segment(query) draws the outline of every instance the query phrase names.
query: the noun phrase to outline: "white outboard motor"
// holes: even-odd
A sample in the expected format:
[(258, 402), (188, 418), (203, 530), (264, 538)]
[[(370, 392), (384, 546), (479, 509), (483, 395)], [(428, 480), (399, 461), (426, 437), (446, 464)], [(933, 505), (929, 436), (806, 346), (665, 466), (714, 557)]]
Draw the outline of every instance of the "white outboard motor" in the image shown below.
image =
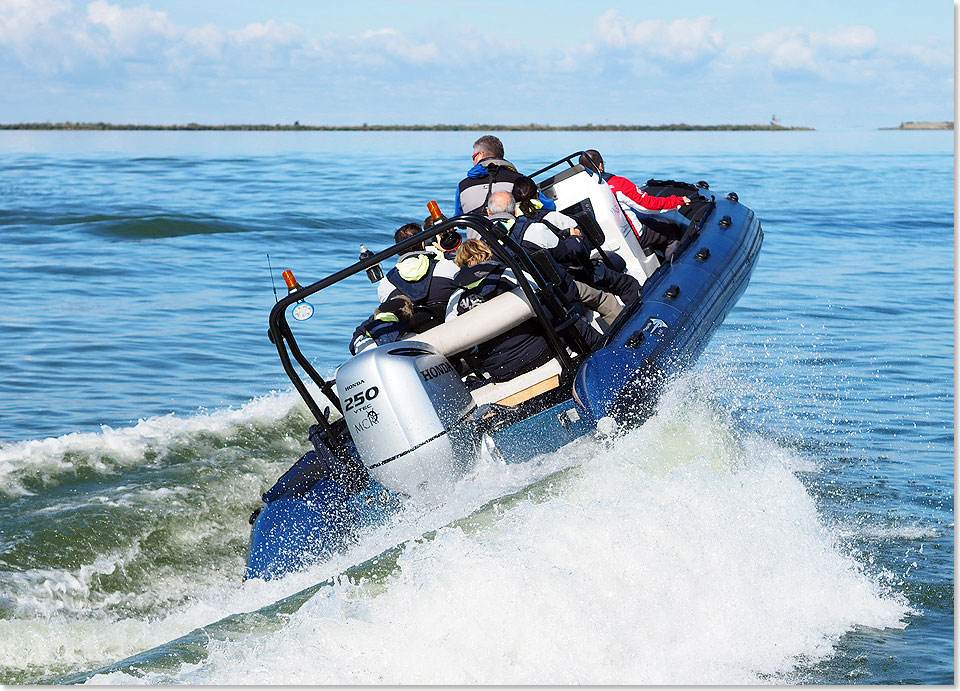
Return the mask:
[(401, 341), (365, 350), (342, 365), (337, 375), (337, 387), (347, 425), (361, 457), (371, 476), (387, 488), (414, 496), (441, 493), (468, 469), (476, 457), (475, 435), (472, 414), (475, 408), (473, 399), (452, 364), (431, 345), (416, 341)]

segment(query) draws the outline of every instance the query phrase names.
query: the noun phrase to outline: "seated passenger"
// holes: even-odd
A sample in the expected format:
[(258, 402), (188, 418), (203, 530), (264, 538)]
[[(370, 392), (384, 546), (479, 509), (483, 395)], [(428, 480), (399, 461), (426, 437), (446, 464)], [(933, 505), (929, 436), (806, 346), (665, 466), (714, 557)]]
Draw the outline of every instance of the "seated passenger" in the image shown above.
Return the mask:
[(603, 158), (597, 150), (586, 150), (578, 162), (589, 170), (599, 170), (601, 177), (613, 192), (643, 249), (663, 251), (665, 260), (670, 261), (679, 247), (679, 240), (688, 221), (678, 215), (670, 219), (675, 223), (675, 231), (668, 225), (658, 224), (658, 231), (642, 223), (643, 218), (652, 214), (675, 210), (690, 203), (690, 198), (673, 195), (666, 197), (656, 197), (641, 190), (630, 179), (605, 172)]
[[(458, 250), (455, 261), (460, 268), (455, 280), (461, 287), (450, 299), (447, 312), (449, 321), (486, 301), (516, 288), (518, 284), (507, 267), (493, 258), (491, 250), (482, 240), (470, 239), (464, 241)], [(552, 353), (536, 319), (528, 319), (519, 325), (477, 346), (477, 353), (481, 367), (489, 376), (489, 381), (503, 382), (536, 368), (551, 359)]]
[[(413, 331), (420, 333), (442, 323), (446, 306), (450, 296), (456, 289), (453, 278), (457, 271), (457, 265), (421, 244), (418, 248), (399, 257), (396, 266), (388, 272), (378, 286), (378, 296), (381, 302), (403, 295), (410, 299), (414, 306), (414, 315), (410, 325)], [(395, 243), (421, 232), (421, 227), (413, 222), (398, 228), (395, 234)]]
[[(502, 142), (495, 136), (488, 135), (480, 137), (474, 144), (473, 167), (467, 172), (467, 176), (459, 183), (455, 203), (455, 215), (470, 213), (483, 215), (490, 197), (497, 192), (512, 192), (515, 180), (520, 176), (515, 166), (504, 158), (504, 150)], [(540, 201), (549, 209), (557, 208), (553, 201), (541, 195)], [(476, 232), (470, 230), (467, 237), (477, 237)]]
[[(563, 264), (568, 261), (589, 261), (589, 253), (582, 241), (575, 237), (571, 237), (562, 242), (541, 223), (518, 228), (518, 220), (515, 215), (516, 204), (512, 195), (506, 192), (499, 192), (491, 196), (487, 209), (488, 217), (497, 223), (494, 227), (510, 237), (528, 252), (546, 250), (554, 263), (554, 267), (560, 275), (560, 282), (556, 287), (570, 304), (594, 304), (604, 299), (599, 291), (585, 284), (575, 282)], [(602, 340), (600, 333), (582, 319), (578, 319), (572, 325), (592, 350), (599, 347)]]
[[(618, 316), (623, 309), (613, 296), (618, 295), (626, 306), (640, 298), (640, 284), (635, 278), (605, 265), (599, 258), (591, 259), (591, 247), (583, 237), (574, 219), (558, 211), (547, 211), (537, 199), (538, 188), (530, 177), (522, 176), (515, 182), (514, 193), (517, 203), (515, 232), (525, 236), (541, 226), (557, 237), (557, 247), (568, 245), (568, 249), (555, 256), (575, 280), (582, 302), (597, 313), (609, 324)], [(625, 262), (613, 252), (609, 252), (610, 257), (618, 259), (620, 264), (625, 267)]]
[(360, 324), (355, 331), (349, 347), (351, 355), (355, 355), (370, 347), (395, 342), (412, 331), (410, 325), (414, 316), (413, 304), (407, 296), (400, 295), (383, 303), (375, 310), (373, 315)]
[[(513, 232), (517, 222), (514, 212), (517, 207), (510, 192), (498, 192), (490, 197), (490, 203), (487, 207), (487, 213), (491, 221), (496, 221), (495, 229), (510, 237), (528, 252), (542, 251), (552, 263), (559, 277), (556, 288), (566, 301), (576, 309), (586, 307), (586, 301), (593, 303), (604, 299), (598, 290), (583, 283), (577, 283), (563, 265), (557, 260), (557, 256), (564, 257), (567, 251), (583, 253), (583, 249), (573, 251), (566, 242), (562, 247), (558, 241), (551, 247), (545, 247), (558, 239), (548, 231), (539, 232), (538, 228), (529, 233), (525, 232), (517, 234)], [(583, 319), (578, 319), (571, 324), (591, 351), (598, 349), (603, 340), (599, 332)], [(555, 317), (562, 319), (565, 315), (556, 314)]]

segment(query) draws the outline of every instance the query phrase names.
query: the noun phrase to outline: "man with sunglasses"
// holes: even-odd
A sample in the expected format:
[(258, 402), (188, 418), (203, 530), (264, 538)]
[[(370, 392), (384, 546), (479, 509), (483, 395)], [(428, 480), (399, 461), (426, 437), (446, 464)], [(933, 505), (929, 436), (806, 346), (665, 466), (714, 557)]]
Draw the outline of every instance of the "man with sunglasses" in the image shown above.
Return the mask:
[[(503, 144), (497, 137), (490, 135), (481, 136), (474, 144), (473, 166), (468, 172), (466, 178), (459, 183), (455, 204), (455, 214), (470, 213), (485, 215), (486, 207), (492, 195), (499, 192), (512, 192), (514, 183), (521, 175), (513, 164), (505, 159)], [(556, 210), (555, 203), (540, 193), (539, 198), (547, 210)]]

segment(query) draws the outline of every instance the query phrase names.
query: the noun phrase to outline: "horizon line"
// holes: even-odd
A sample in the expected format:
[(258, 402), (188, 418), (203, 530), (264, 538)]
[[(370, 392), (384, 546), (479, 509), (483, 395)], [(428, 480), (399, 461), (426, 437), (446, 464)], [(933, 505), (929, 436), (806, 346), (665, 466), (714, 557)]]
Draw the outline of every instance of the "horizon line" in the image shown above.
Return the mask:
[(44, 122), (0, 123), (0, 130), (171, 130), (200, 131), (220, 130), (235, 131), (530, 131), (538, 130), (547, 131), (717, 131), (738, 130), (785, 131), (814, 131), (813, 127), (764, 124), (737, 124), (693, 125), (685, 123), (675, 123), (655, 125), (623, 124), (610, 124), (550, 125), (535, 123), (509, 125), (505, 124), (417, 124), (411, 125), (391, 124), (329, 125), (302, 125), (298, 120), (291, 124), (225, 124), (213, 125), (191, 122), (184, 124), (120, 124), (101, 122), (48, 121)]

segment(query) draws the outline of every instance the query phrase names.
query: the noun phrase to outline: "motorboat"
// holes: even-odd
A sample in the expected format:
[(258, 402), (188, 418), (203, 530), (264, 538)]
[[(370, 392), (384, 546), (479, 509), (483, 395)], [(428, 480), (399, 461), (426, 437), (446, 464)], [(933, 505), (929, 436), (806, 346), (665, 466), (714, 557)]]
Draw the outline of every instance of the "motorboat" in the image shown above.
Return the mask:
[[(717, 197), (703, 180), (695, 184), (653, 179), (641, 188), (653, 196), (684, 195), (692, 201), (673, 214), (630, 219), (598, 171), (580, 164), (582, 152), (576, 152), (533, 173), (542, 194), (575, 220), (597, 261), (610, 262), (615, 254), (642, 285), (642, 299), (625, 307), (611, 325), (592, 317), (603, 336), (602, 347), (591, 349), (570, 335), (570, 322), (583, 316), (582, 306), (568, 302), (557, 288), (558, 277), (547, 259), (521, 247), (485, 216), (463, 215), (451, 218), (308, 285), (290, 282), (291, 292), (276, 303), (269, 316), (269, 333), (285, 371), (316, 422), (309, 429), (310, 448), (262, 496), (263, 504), (251, 516), (252, 530), (245, 578), (274, 579), (326, 558), (350, 544), (363, 532), (388, 521), (413, 497), (444, 497), (484, 454), (503, 464), (524, 462), (553, 451), (587, 434), (615, 435), (648, 419), (666, 382), (695, 361), (746, 288), (759, 255), (763, 234), (759, 218), (732, 193)], [(301, 350), (287, 315), (297, 318), (309, 298), (454, 230), (482, 238), (517, 279), (517, 289), (488, 300), (461, 316), (389, 344), (369, 348), (342, 362), (333, 377), (324, 378)], [(551, 360), (509, 381), (466, 385), (470, 364), (462, 354), (528, 320), (536, 320), (550, 348)], [(679, 248), (670, 258), (643, 249), (634, 228), (673, 223), (682, 229)]]

